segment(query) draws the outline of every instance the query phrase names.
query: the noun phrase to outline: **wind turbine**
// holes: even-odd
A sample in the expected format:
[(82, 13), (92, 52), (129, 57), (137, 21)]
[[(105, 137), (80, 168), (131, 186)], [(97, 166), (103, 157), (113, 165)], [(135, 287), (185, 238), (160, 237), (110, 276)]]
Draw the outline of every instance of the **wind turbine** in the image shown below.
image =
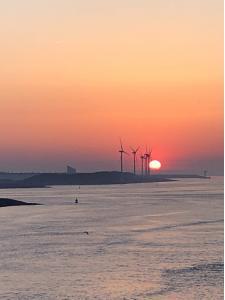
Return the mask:
[(146, 148), (146, 153), (144, 154), (145, 158), (145, 172), (146, 176), (149, 175), (150, 175), (150, 168), (149, 164), (151, 159), (152, 150), (147, 150), (147, 146)]
[(150, 175), (150, 164), (152, 156), (152, 149), (150, 150), (149, 148), (148, 157), (148, 175)]
[(143, 155), (141, 155), (140, 159), (141, 157), (141, 171), (143, 177), (144, 174), (144, 164), (145, 156)]
[(121, 169), (121, 173), (123, 173), (123, 154), (125, 154), (129, 155), (125, 150), (124, 152), (123, 145), (121, 139), (120, 140), (120, 145), (121, 147), (119, 151), (120, 155)]
[(136, 155), (140, 147), (139, 147), (136, 149), (135, 149), (131, 147), (130, 147), (132, 151), (133, 157), (134, 171), (134, 175), (136, 175)]
[(146, 151), (144, 155), (145, 163), (145, 174), (147, 177), (148, 173), (148, 155), (147, 148), (146, 146)]

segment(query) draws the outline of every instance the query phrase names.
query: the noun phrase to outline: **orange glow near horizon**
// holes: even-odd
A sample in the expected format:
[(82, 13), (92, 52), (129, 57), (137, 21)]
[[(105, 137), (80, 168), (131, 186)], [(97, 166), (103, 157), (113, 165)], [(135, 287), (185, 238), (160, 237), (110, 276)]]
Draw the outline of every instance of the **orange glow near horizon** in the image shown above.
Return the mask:
[[(203, 1), (165, 1), (111, 1), (94, 0), (90, 2), (82, 1), (35, 1), (22, 0), (10, 5), (5, 2), (0, 4), (0, 23), (2, 30), (0, 89), (0, 133), (1, 139), (0, 162), (3, 169), (62, 169), (65, 164), (70, 163), (80, 169), (118, 169), (118, 159), (119, 137), (123, 138), (124, 146), (128, 151), (130, 145), (139, 145), (143, 147), (139, 151), (144, 153), (146, 145), (153, 148), (153, 153), (162, 163), (164, 169), (182, 169), (189, 165), (195, 167), (198, 159), (200, 169), (207, 162), (217, 160), (220, 166), (223, 155), (223, 6), (222, 0), (216, 0), (212, 3)], [(132, 170), (132, 162), (126, 157), (125, 165)]]

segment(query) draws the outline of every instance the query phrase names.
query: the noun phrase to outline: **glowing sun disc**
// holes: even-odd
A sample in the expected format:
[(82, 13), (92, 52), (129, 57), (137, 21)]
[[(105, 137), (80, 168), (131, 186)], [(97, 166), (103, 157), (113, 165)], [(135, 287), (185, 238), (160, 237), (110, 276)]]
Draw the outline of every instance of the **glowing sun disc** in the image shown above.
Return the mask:
[(149, 164), (150, 169), (155, 170), (159, 170), (161, 167), (161, 163), (157, 160), (152, 160)]

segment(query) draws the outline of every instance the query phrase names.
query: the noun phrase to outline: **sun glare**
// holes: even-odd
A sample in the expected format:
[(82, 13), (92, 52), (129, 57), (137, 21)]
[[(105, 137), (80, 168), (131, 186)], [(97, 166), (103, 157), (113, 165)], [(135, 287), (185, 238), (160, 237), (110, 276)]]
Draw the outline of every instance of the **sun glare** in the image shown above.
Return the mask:
[(155, 170), (159, 170), (161, 167), (161, 163), (157, 160), (152, 160), (149, 164), (150, 169)]

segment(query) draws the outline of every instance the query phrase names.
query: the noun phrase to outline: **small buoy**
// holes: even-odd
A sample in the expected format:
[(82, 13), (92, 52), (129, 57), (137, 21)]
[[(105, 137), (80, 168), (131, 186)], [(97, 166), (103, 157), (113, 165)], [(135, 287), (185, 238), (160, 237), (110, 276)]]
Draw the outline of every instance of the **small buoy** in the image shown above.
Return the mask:
[(78, 204), (78, 199), (76, 197), (75, 204)]

